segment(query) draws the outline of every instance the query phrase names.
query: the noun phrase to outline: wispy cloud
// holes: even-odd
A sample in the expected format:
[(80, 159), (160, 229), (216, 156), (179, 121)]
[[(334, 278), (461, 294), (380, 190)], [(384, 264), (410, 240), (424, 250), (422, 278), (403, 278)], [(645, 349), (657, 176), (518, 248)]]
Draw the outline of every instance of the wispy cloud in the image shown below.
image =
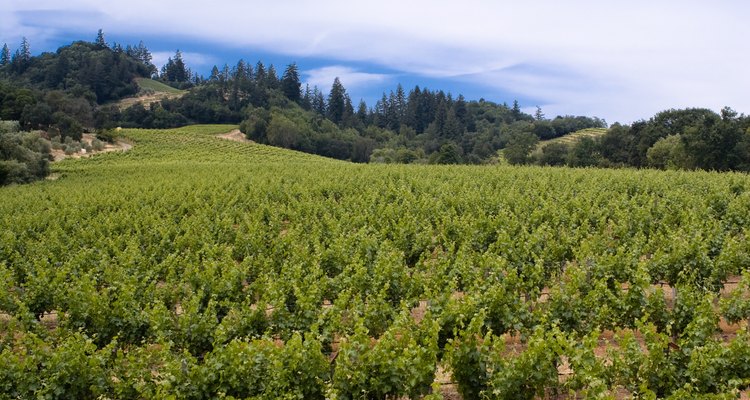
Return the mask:
[(330, 87), (336, 77), (338, 77), (344, 86), (349, 90), (387, 81), (392, 77), (386, 74), (370, 73), (358, 71), (350, 67), (335, 65), (304, 71), (303, 74), (306, 78), (304, 82), (312, 87), (316, 86), (324, 91)]
[[(182, 59), (188, 66), (207, 66), (217, 64), (219, 61), (211, 55), (193, 52), (181, 52)], [(167, 63), (169, 58), (174, 58), (176, 52), (152, 52), (152, 63), (157, 66), (161, 66)]]
[[(355, 73), (368, 73), (362, 66), (369, 63), (382, 69), (440, 79), (472, 82), (487, 86), (487, 97), (500, 88), (559, 107), (561, 113), (595, 114), (611, 120), (630, 120), (648, 116), (665, 108), (683, 106), (706, 106), (716, 108), (729, 104), (742, 111), (750, 111), (750, 75), (743, 71), (750, 63), (746, 40), (750, 33), (746, 18), (750, 11), (750, 3), (728, 0), (706, 2), (695, 0), (636, 0), (624, 2), (538, 0), (533, 2), (476, 0), (453, 1), (443, 0), (382, 0), (378, 2), (354, 2), (343, 0), (316, 2), (293, 0), (279, 2), (228, 0), (213, 2), (211, 7), (187, 7), (179, 0), (134, 0), (124, 1), (66, 0), (66, 11), (100, 15), (93, 22), (69, 17), (87, 31), (95, 32), (94, 24), (116, 34), (144, 34), (211, 42), (224, 46), (262, 50), (295, 57), (315, 57), (340, 66), (354, 61), (360, 68)], [(60, 9), (58, 0), (5, 0), (11, 3), (0, 10), (3, 40), (23, 32), (28, 36), (45, 34), (26, 12)], [(70, 23), (52, 18), (45, 20), (45, 29), (72, 29)], [(374, 77), (353, 75), (347, 87)], [(309, 71), (311, 83), (325, 71)]]

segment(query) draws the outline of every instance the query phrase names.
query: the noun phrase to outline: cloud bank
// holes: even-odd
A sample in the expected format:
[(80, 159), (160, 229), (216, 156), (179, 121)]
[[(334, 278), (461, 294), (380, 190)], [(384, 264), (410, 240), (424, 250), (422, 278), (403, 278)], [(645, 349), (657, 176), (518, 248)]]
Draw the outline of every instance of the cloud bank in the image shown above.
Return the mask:
[[(331, 60), (332, 68), (308, 71), (308, 81), (315, 82), (349, 62), (364, 63), (398, 72), (486, 86), (488, 99), (499, 90), (538, 100), (547, 114), (588, 114), (628, 122), (670, 107), (705, 106), (718, 109), (727, 104), (747, 113), (750, 109), (750, 75), (745, 72), (750, 59), (746, 38), (750, 36), (750, 24), (746, 24), (750, 3), (727, 0), (708, 2), (685, 0), (610, 2), (582, 0), (567, 1), (539, 0), (534, 2), (467, 0), (460, 2), (437, 0), (354, 2), (341, 0), (321, 1), (286, 0), (277, 2), (228, 0), (193, 6), (182, 1), (164, 0), (156, 3), (143, 0), (117, 1), (67, 0), (63, 12), (72, 17), (52, 18), (61, 8), (59, 1), (47, 0), (28, 1), (12, 0), (0, 13), (3, 22), (0, 33), (8, 43), (22, 35), (43, 40), (57, 30), (92, 32), (101, 27), (106, 32), (131, 35), (142, 32), (192, 40), (197, 39), (240, 48), (252, 48), (297, 57), (314, 57)], [(355, 85), (385, 78), (362, 70), (339, 70), (346, 85)], [(76, 13), (98, 18), (75, 18)]]
[(316, 86), (323, 91), (327, 90), (337, 76), (344, 86), (350, 90), (365, 87), (373, 84), (386, 82), (390, 80), (390, 76), (386, 74), (381, 74), (362, 72), (346, 66), (330, 66), (309, 70), (304, 72), (305, 79), (304, 83), (309, 85), (311, 88)]

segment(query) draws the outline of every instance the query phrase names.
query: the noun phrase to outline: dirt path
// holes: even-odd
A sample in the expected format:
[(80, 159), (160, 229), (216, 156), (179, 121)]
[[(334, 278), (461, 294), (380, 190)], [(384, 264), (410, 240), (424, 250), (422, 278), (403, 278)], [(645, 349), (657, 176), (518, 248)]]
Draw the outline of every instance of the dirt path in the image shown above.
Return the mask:
[[(114, 144), (104, 142), (104, 149), (97, 151), (86, 151), (85, 149), (81, 149), (81, 151), (68, 155), (61, 149), (52, 149), (51, 152), (55, 162), (68, 158), (84, 158), (96, 154), (117, 151), (128, 151), (134, 146), (130, 143), (118, 139)], [(91, 145), (92, 141), (97, 137), (92, 134), (83, 134), (81, 141), (81, 143)]]
[(117, 105), (121, 110), (128, 108), (138, 103), (143, 104), (144, 107), (147, 108), (153, 103), (157, 103), (163, 100), (168, 99), (174, 99), (182, 97), (184, 94), (169, 93), (163, 92), (152, 93), (123, 99), (118, 102)]
[(236, 129), (227, 133), (218, 135), (216, 136), (222, 139), (246, 143), (255, 143), (251, 140), (247, 139), (243, 133), (238, 129)]

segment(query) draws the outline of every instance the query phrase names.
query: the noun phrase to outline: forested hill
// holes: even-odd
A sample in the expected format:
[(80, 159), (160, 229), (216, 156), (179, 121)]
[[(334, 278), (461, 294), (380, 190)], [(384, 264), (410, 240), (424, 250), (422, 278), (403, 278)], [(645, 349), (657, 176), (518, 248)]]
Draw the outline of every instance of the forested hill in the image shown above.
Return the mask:
[[(179, 51), (158, 71), (151, 63), (151, 55), (144, 45), (122, 47), (117, 44), (108, 44), (100, 31), (93, 42), (76, 42), (55, 52), (31, 56), (26, 40), (12, 55), (6, 44), (0, 64), (0, 119), (18, 121), (25, 130), (40, 130), (76, 140), (85, 129), (102, 132), (115, 127), (167, 128), (197, 123), (242, 123), (243, 131), (255, 141), (353, 161), (479, 163), (492, 159), (515, 133), (530, 132), (542, 139), (560, 136), (583, 128), (604, 126), (604, 121), (587, 117), (559, 117), (547, 120), (540, 111), (534, 116), (522, 112), (517, 102), (511, 101), (512, 106), (481, 100), (468, 102), (463, 96), (417, 87), (407, 91), (399, 85), (375, 104), (353, 103), (342, 82), (336, 79), (329, 91), (314, 87), (302, 87), (296, 64), (287, 65), (280, 77), (274, 65), (251, 64), (241, 60), (232, 67), (215, 68), (208, 78), (195, 75), (185, 63)], [(167, 99), (158, 104), (136, 105), (123, 110), (116, 106), (116, 100), (136, 94), (139, 89), (135, 81), (137, 77), (150, 77), (189, 92), (178, 99)]]
[(52, 136), (59, 135), (79, 140), (84, 130), (92, 130), (103, 127), (109, 118), (103, 105), (136, 94), (139, 90), (134, 78), (151, 76), (156, 70), (151, 63), (151, 55), (142, 43), (124, 48), (119, 45), (108, 46), (100, 32), (95, 42), (79, 41), (60, 48), (54, 53), (43, 53), (38, 56), (31, 56), (29, 43), (24, 39), (19, 48), (12, 55), (7, 45), (3, 46), (0, 56), (0, 119), (18, 121), (25, 130), (44, 130)]
[[(727, 108), (721, 114), (705, 109), (670, 110), (629, 126), (615, 124), (602, 135), (573, 143), (545, 145), (543, 141), (588, 128), (607, 128), (605, 120), (588, 116), (556, 116), (549, 119), (539, 107), (533, 115), (523, 112), (517, 101), (506, 103), (466, 99), (462, 96), (417, 86), (408, 90), (399, 85), (373, 104), (353, 100), (338, 77), (329, 89), (302, 86), (298, 67), (292, 62), (279, 74), (274, 66), (240, 60), (233, 66), (214, 67), (208, 78), (192, 73), (178, 50), (159, 71), (151, 62), (151, 54), (142, 42), (133, 47), (107, 43), (101, 30), (93, 42), (78, 41), (50, 53), (32, 56), (26, 39), (12, 55), (6, 44), (0, 55), (0, 120), (18, 121), (22, 130), (42, 132), (41, 136), (61, 141), (80, 140), (83, 131), (97, 132), (102, 139), (111, 139), (114, 127), (168, 128), (198, 123), (208, 124), (225, 123), (239, 124), (249, 140), (355, 162), (458, 164), (495, 162), (499, 155), (512, 164), (527, 164), (614, 167), (625, 166), (640, 167), (733, 170), (750, 170), (750, 119)], [(137, 78), (150, 78), (187, 92), (183, 95), (163, 98), (160, 102), (125, 107), (119, 100), (154, 89), (138, 87)]]

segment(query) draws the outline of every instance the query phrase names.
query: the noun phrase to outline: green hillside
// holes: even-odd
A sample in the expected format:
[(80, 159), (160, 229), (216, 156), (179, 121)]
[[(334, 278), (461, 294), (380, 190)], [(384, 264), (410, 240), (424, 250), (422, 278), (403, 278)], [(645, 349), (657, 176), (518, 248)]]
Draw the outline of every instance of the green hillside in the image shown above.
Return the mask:
[(125, 109), (136, 104), (142, 104), (147, 107), (149, 104), (159, 102), (165, 99), (174, 99), (182, 97), (190, 91), (177, 89), (156, 80), (145, 78), (136, 78), (135, 80), (138, 85), (139, 89), (137, 96), (121, 99), (117, 104), (120, 109)]
[(550, 144), (557, 143), (562, 143), (568, 145), (572, 145), (576, 143), (584, 137), (593, 138), (599, 137), (603, 135), (607, 132), (607, 128), (587, 128), (563, 136), (548, 140), (540, 141), (537, 146), (537, 149), (541, 149), (541, 148)]
[(136, 78), (135, 80), (139, 87), (141, 91), (150, 91), (156, 93), (182, 94), (186, 93), (186, 91), (177, 89), (158, 81), (152, 79), (146, 78)]
[(128, 151), (97, 154), (85, 159), (66, 159), (51, 166), (58, 179), (0, 188), (0, 398), (297, 398), (306, 399), (465, 398), (541, 398), (551, 393), (600, 398), (649, 397), (701, 398), (701, 394), (724, 393), (726, 399), (748, 388), (750, 343), (746, 330), (750, 307), (750, 175), (735, 173), (526, 167), (356, 164), (252, 143), (217, 138), (236, 126), (205, 125), (166, 130), (121, 130), (134, 147)]

